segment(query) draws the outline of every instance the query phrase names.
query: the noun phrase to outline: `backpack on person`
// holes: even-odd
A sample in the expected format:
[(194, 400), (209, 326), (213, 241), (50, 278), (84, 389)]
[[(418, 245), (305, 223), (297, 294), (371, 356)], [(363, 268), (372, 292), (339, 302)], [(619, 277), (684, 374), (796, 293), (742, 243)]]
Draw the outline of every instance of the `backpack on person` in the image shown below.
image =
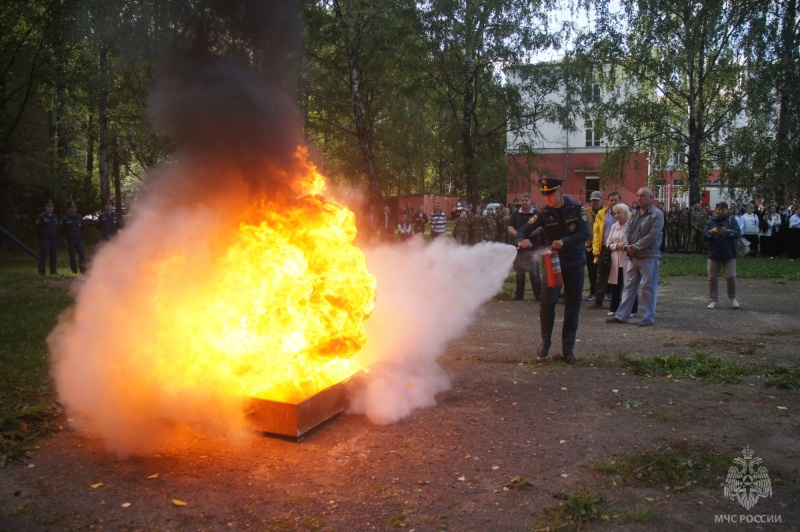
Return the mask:
[(750, 244), (748, 240), (741, 236), (740, 236), (734, 240), (734, 246), (736, 253), (737, 258), (750, 254)]
[[(744, 237), (740, 235), (740, 236), (734, 239), (734, 247), (737, 259), (749, 254), (750, 252), (750, 242)], [(727, 218), (728, 229), (732, 229), (730, 221), (730, 217)]]

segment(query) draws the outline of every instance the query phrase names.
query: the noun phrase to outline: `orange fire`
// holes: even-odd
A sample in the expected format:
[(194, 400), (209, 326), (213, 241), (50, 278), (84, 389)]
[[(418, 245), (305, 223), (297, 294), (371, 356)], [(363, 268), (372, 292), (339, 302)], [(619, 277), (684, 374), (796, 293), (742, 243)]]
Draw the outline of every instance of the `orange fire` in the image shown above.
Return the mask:
[(213, 381), (227, 383), (232, 388), (226, 392), (293, 404), (349, 377), (361, 369), (352, 359), (367, 342), (364, 323), (373, 309), (377, 279), (367, 271), (364, 253), (352, 244), (356, 234), (354, 214), (347, 208), (321, 197), (326, 181), (306, 159), (305, 150), (298, 149), (297, 155), (306, 174), (289, 178), (299, 199), (276, 202), (264, 200), (245, 215), (231, 241), (228, 235), (207, 279), (176, 279), (176, 265), (189, 262), (183, 254), (148, 265), (146, 274), (153, 286), (155, 318), (160, 327), (152, 349), (170, 349), (169, 360), (159, 356), (161, 380), (172, 383), (175, 391), (200, 388), (209, 374), (224, 377)]

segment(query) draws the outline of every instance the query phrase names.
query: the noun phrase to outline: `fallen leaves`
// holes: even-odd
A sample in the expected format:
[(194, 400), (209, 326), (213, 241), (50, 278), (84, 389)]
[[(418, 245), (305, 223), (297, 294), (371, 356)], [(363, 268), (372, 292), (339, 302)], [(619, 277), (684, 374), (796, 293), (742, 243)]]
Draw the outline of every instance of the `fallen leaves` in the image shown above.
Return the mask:
[(178, 506), (187, 506), (187, 503), (181, 500), (177, 499), (172, 499), (172, 501), (173, 505)]
[(92, 489), (96, 489), (105, 485), (102, 483), (94, 483), (96, 484), (92, 484), (91, 487)]

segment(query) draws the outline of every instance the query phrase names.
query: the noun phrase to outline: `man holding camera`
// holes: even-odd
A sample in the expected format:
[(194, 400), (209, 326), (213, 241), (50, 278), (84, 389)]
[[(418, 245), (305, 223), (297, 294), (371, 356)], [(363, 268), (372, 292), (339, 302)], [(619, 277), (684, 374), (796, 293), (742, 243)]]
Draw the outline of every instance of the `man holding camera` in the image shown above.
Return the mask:
[(736, 309), (740, 306), (736, 298), (736, 259), (735, 240), (741, 236), (741, 231), (736, 219), (728, 214), (728, 206), (726, 202), (721, 202), (716, 204), (715, 215), (706, 222), (703, 231), (703, 236), (708, 244), (708, 257), (707, 264), (710, 302), (707, 308), (714, 309), (718, 306), (718, 279), (720, 270), (723, 270), (727, 285), (727, 294), (730, 300), (731, 308)]

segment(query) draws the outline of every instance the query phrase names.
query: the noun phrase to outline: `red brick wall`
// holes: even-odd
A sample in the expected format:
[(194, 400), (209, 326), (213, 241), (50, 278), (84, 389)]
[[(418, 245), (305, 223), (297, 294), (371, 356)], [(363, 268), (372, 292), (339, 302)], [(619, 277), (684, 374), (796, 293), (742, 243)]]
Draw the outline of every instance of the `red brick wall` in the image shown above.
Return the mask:
[[(602, 161), (604, 153), (571, 152), (569, 153), (549, 153), (533, 162), (537, 169), (530, 170), (520, 170), (526, 163), (523, 155), (509, 155), (509, 170), (507, 196), (507, 202), (511, 203), (524, 192), (531, 192), (532, 200), (537, 206), (545, 203), (535, 184), (540, 177), (552, 177), (565, 180), (563, 192), (576, 200), (586, 203), (586, 177), (599, 176)], [(625, 181), (620, 185), (601, 189), (604, 195), (614, 190), (620, 191), (623, 202), (629, 204), (636, 199), (636, 191), (643, 186), (647, 186), (648, 162), (646, 153), (636, 153), (624, 168)]]

